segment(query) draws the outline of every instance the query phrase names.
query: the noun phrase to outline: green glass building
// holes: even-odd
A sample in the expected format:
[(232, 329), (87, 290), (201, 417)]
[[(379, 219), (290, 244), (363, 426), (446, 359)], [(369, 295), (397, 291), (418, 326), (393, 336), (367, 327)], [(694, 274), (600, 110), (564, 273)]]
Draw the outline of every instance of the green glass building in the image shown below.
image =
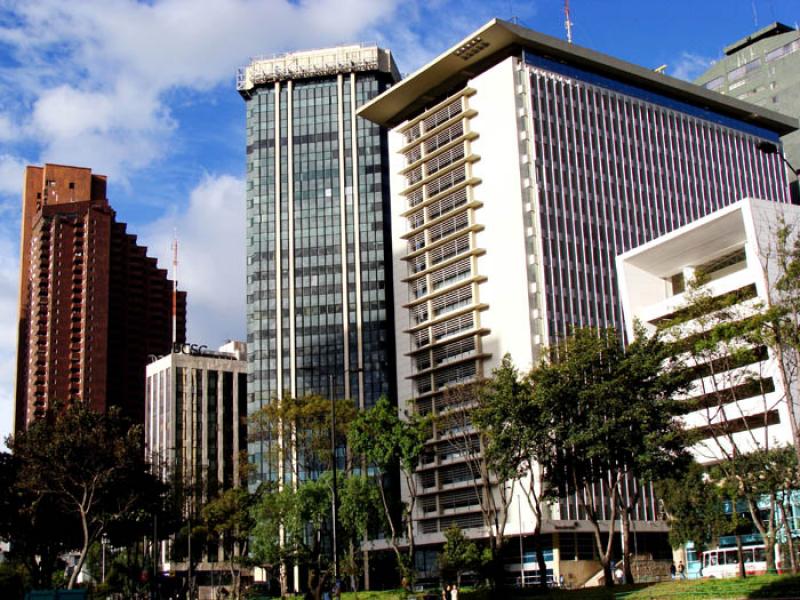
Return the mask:
[[(796, 118), (800, 118), (800, 30), (781, 23), (775, 22), (737, 41), (723, 49), (723, 56), (694, 82), (706, 88)], [(782, 137), (784, 155), (795, 170), (800, 169), (800, 131), (795, 131)], [(800, 203), (800, 188), (795, 174), (787, 173), (791, 183), (793, 202)]]
[[(393, 396), (392, 319), (391, 270), (387, 131), (355, 114), (357, 109), (400, 79), (390, 52), (375, 46), (361, 45), (292, 53), (265, 59), (255, 59), (239, 72), (237, 87), (246, 103), (247, 135), (247, 239), (248, 415), (279, 397), (317, 393), (327, 397), (352, 398), (362, 408), (373, 405), (381, 395)], [(274, 442), (267, 436), (249, 436), (248, 458), (255, 466), (251, 484), (290, 476), (268, 460)]]

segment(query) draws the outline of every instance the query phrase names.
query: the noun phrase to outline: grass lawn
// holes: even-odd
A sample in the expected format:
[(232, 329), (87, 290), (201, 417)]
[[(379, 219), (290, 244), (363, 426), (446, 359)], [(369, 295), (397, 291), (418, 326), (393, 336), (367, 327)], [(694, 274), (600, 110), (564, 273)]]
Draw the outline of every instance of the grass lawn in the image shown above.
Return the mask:
[(765, 575), (754, 577), (749, 577), (743, 580), (737, 578), (667, 582), (657, 584), (623, 595), (619, 593), (618, 597), (627, 600), (665, 600), (681, 598), (706, 598), (710, 599), (719, 598), (751, 599), (766, 598), (800, 598), (800, 577), (786, 575), (782, 576), (770, 575)]
[[(544, 594), (540, 594), (505, 591), (499, 596), (504, 600), (633, 600), (745, 599), (750, 600), (774, 598), (788, 599), (792, 598), (800, 600), (800, 576), (785, 576), (765, 575), (742, 580), (736, 579), (721, 579), (666, 582), (650, 585), (618, 586), (610, 590), (603, 588), (593, 588), (577, 590), (552, 590)], [(412, 595), (405, 595), (399, 590), (377, 592), (346, 593), (342, 595), (343, 600), (403, 600), (416, 597)], [(485, 590), (479, 591), (463, 590), (459, 595), (459, 600), (488, 600), (492, 598), (491, 593)], [(415, 596), (421, 599), (423, 594)]]

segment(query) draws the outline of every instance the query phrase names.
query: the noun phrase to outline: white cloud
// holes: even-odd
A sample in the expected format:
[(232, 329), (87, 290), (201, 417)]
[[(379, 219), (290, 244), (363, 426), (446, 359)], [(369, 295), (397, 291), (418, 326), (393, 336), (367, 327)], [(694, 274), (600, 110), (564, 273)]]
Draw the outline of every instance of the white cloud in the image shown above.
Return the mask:
[(206, 175), (191, 193), (188, 207), (174, 211), (143, 229), (140, 239), (148, 246), (150, 255), (169, 256), (174, 233), (177, 229), (179, 241), (179, 288), (188, 292), (188, 337), (191, 341), (216, 346), (231, 338), (245, 339), (245, 246), (244, 181), (228, 175), (215, 176)]
[(679, 58), (669, 69), (669, 74), (673, 77), (688, 81), (692, 81), (702, 74), (715, 62), (712, 58), (702, 56), (684, 51)]
[[(13, 94), (27, 96), (24, 108), (31, 112), (20, 126), (14, 127), (42, 146), (41, 160), (85, 165), (123, 182), (132, 172), (165, 157), (170, 135), (175, 127), (165, 96), (185, 90), (203, 91), (224, 83), (232, 89), (235, 70), (255, 54), (342, 43), (359, 39), (364, 31), (389, 18), (399, 0), (310, 0), (298, 3), (287, 0), (156, 0), (147, 4), (133, 0), (40, 0), (34, 2), (10, 1), (14, 26), (0, 27), (0, 41), (11, 47), (20, 68), (3, 70), (3, 80), (14, 83)], [(14, 130), (0, 118), (0, 139)], [(0, 93), (13, 95), (9, 83)]]
[(19, 133), (16, 125), (7, 114), (0, 113), (0, 141), (10, 141), (17, 137), (18, 133)]
[(19, 251), (13, 234), (5, 227), (1, 227), (0, 232), (0, 332), (4, 332), (0, 337), (0, 449), (4, 449), (4, 440), (12, 432), (14, 408), (13, 395), (15, 378), (17, 330), (18, 298), (17, 293), (19, 281), (18, 266)]
[[(25, 164), (22, 160), (9, 154), (0, 154), (0, 196), (7, 195), (16, 198), (20, 198), (22, 193)], [(0, 200), (0, 212), (2, 212), (3, 202)]]

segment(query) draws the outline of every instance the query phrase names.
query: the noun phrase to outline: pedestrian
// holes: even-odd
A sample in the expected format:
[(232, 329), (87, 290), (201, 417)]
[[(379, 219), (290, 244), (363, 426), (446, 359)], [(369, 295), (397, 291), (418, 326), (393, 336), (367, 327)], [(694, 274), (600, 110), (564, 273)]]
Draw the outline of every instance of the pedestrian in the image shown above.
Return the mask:
[(458, 591), (457, 584), (453, 584), (450, 595), (450, 600), (458, 600)]
[(446, 586), (442, 585), (441, 596), (442, 600), (448, 600), (446, 588)]
[(446, 600), (453, 600), (452, 597), (452, 586), (450, 585), (448, 585), (446, 589)]
[(685, 567), (682, 561), (680, 561), (678, 566), (678, 570), (679, 576), (681, 580), (685, 580), (686, 576)]
[(676, 579), (676, 573), (677, 571), (676, 566), (674, 562), (672, 562), (670, 566), (670, 576), (673, 581)]

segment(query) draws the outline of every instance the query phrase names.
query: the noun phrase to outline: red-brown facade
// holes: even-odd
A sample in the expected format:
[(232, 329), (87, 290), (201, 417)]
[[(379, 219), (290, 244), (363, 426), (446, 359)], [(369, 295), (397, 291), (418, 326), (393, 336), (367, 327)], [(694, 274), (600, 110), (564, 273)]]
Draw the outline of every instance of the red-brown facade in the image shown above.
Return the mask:
[[(143, 423), (145, 370), (149, 355), (169, 353), (172, 342), (172, 284), (166, 273), (126, 229), (126, 224), (117, 222), (106, 197), (106, 178), (84, 168), (47, 164), (43, 167), (26, 168), (21, 239), (21, 272), (15, 427), (17, 431), (42, 414), (52, 402), (83, 402), (98, 412), (115, 405), (136, 422)], [(185, 341), (185, 292), (179, 292), (177, 300), (177, 341)]]

